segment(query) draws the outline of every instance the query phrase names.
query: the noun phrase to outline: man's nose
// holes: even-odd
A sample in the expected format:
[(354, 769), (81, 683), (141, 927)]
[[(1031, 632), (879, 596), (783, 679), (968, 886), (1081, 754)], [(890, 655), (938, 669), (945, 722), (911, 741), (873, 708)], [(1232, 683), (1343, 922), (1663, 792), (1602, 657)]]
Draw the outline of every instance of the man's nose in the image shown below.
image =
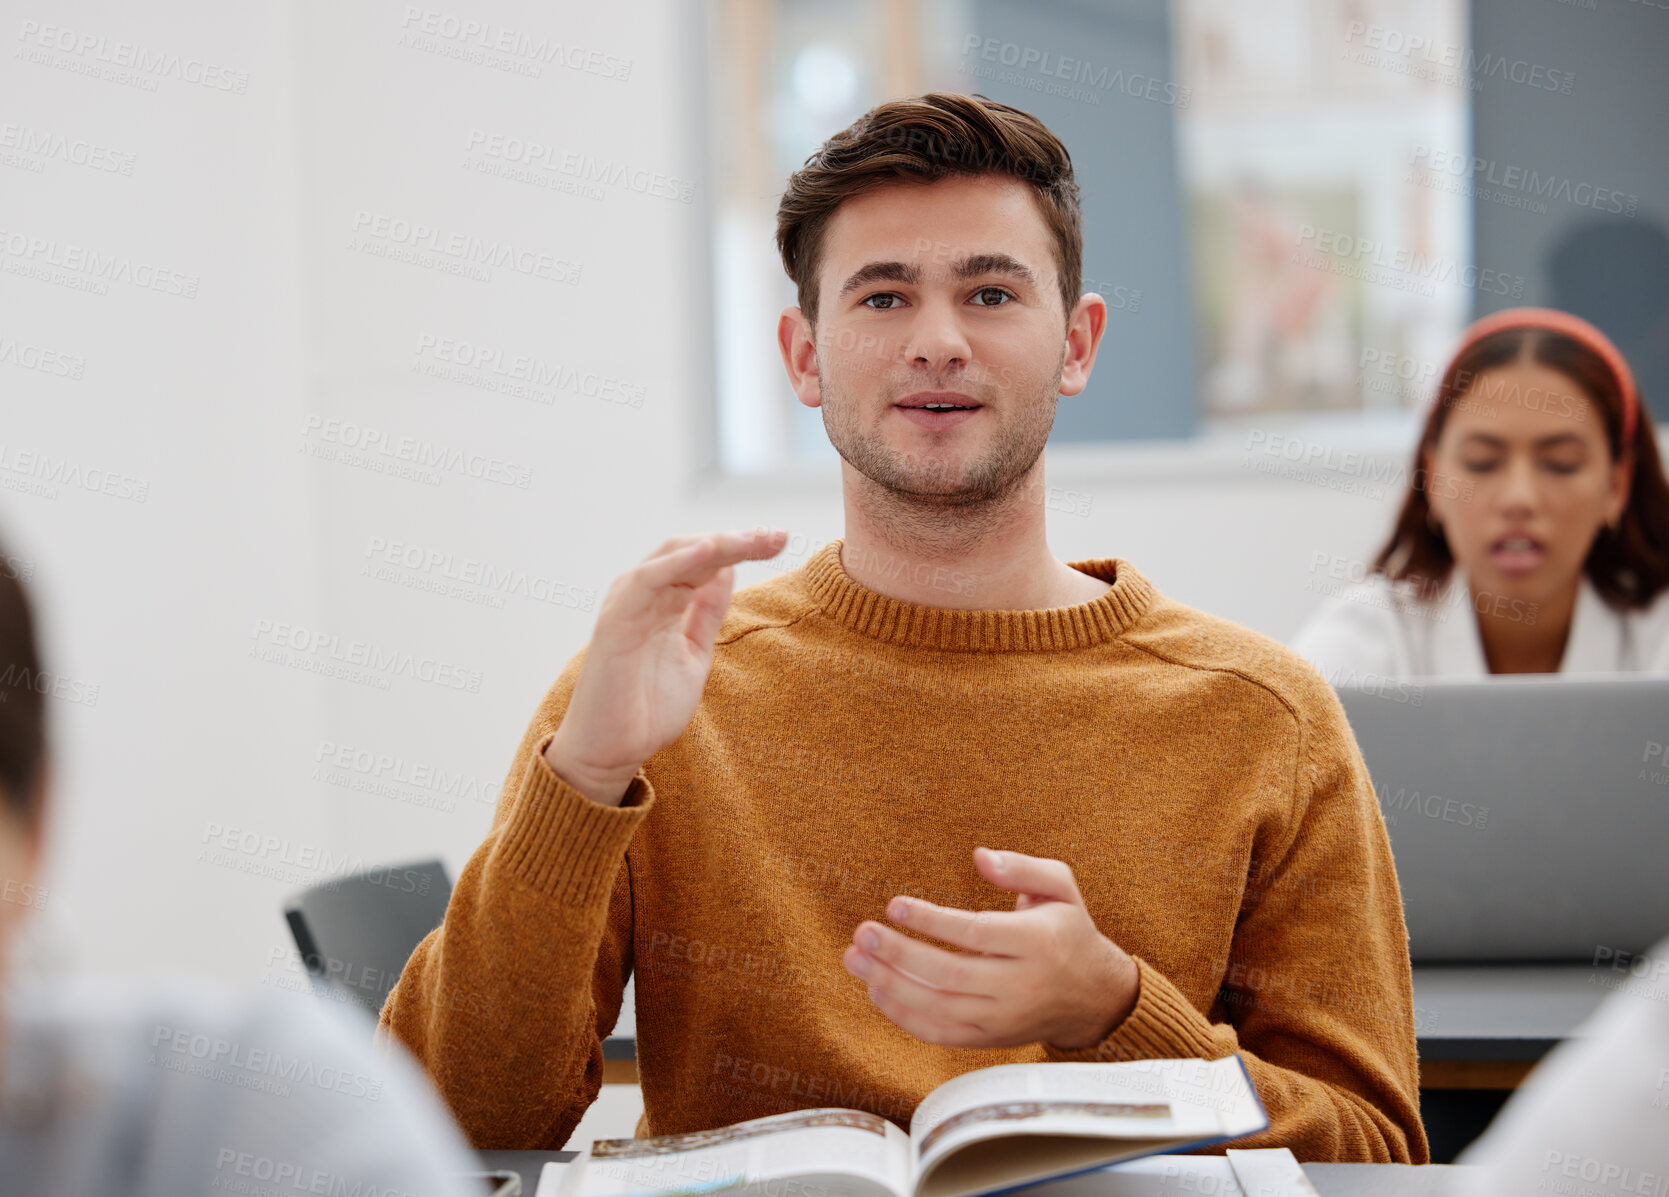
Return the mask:
[(967, 364), (971, 355), (971, 349), (959, 314), (950, 301), (923, 301), (912, 322), (909, 337), (909, 359), (917, 365), (924, 365), (936, 371)]

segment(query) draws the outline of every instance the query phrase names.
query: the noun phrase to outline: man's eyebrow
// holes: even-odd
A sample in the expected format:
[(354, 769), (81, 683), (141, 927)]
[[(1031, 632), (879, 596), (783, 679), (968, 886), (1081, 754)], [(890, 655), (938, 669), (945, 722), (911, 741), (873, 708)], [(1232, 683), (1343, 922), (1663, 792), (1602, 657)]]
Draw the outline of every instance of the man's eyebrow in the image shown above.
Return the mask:
[[(980, 276), (995, 274), (1007, 275), (1035, 288), (1038, 282), (1035, 272), (1011, 255), (999, 252), (972, 255), (958, 260), (950, 266), (953, 278), (963, 281)], [(915, 264), (898, 261), (872, 261), (859, 268), (842, 285), (838, 298), (842, 298), (850, 293), (875, 282), (886, 281), (915, 285), (920, 283), (922, 275), (920, 267)]]
[(873, 282), (888, 281), (914, 285), (920, 282), (920, 267), (899, 261), (872, 261), (859, 268), (844, 283), (839, 293), (840, 298)]
[(958, 280), (967, 280), (977, 276), (991, 274), (1005, 274), (1016, 278), (1033, 288), (1039, 284), (1034, 272), (1026, 265), (1008, 254), (999, 252), (974, 255), (961, 260), (953, 266), (953, 271)]

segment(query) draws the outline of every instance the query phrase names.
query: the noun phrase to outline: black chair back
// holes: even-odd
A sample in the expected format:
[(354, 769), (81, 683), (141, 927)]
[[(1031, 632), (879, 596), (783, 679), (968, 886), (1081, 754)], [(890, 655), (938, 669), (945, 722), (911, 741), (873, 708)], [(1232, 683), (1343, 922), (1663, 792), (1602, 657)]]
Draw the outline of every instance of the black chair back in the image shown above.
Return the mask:
[(443, 920), (452, 885), (440, 860), (431, 860), (408, 865), (380, 868), (313, 886), (285, 902), (285, 916), (316, 993), (324, 999), (352, 1001), (376, 1016), (417, 944)]

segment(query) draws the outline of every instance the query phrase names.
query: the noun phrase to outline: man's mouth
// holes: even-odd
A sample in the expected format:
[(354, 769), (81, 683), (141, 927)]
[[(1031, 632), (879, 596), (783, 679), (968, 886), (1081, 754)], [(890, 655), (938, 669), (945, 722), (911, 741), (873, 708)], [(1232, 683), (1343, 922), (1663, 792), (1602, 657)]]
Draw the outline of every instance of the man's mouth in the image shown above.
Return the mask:
[(955, 395), (940, 395), (936, 396), (916, 395), (899, 402), (897, 406), (905, 408), (935, 411), (973, 410), (983, 406), (965, 396)]
[(937, 432), (948, 431), (960, 424), (965, 424), (984, 408), (984, 404), (976, 403), (965, 395), (941, 393), (937, 394), (916, 394), (894, 405), (905, 419), (918, 427)]
[(985, 405), (955, 391), (918, 391), (893, 405), (912, 424), (937, 431), (953, 428), (972, 419)]

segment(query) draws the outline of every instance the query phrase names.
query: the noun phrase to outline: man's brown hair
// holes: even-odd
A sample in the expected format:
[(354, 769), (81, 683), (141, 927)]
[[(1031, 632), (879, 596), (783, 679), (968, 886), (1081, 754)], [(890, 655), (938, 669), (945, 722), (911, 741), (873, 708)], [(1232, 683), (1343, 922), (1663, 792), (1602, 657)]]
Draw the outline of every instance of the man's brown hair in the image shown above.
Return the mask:
[(778, 208), (777, 244), (787, 273), (797, 287), (797, 303), (815, 329), (818, 312), (818, 285), (823, 237), (835, 210), (848, 198), (888, 182), (933, 183), (946, 178), (1006, 174), (1029, 184), (1055, 241), (1055, 260), (1066, 319), (1082, 294), (1082, 224), (1078, 190), (1066, 146), (1039, 120), (1026, 112), (976, 94), (930, 93), (879, 105), (830, 138), (788, 181)]

